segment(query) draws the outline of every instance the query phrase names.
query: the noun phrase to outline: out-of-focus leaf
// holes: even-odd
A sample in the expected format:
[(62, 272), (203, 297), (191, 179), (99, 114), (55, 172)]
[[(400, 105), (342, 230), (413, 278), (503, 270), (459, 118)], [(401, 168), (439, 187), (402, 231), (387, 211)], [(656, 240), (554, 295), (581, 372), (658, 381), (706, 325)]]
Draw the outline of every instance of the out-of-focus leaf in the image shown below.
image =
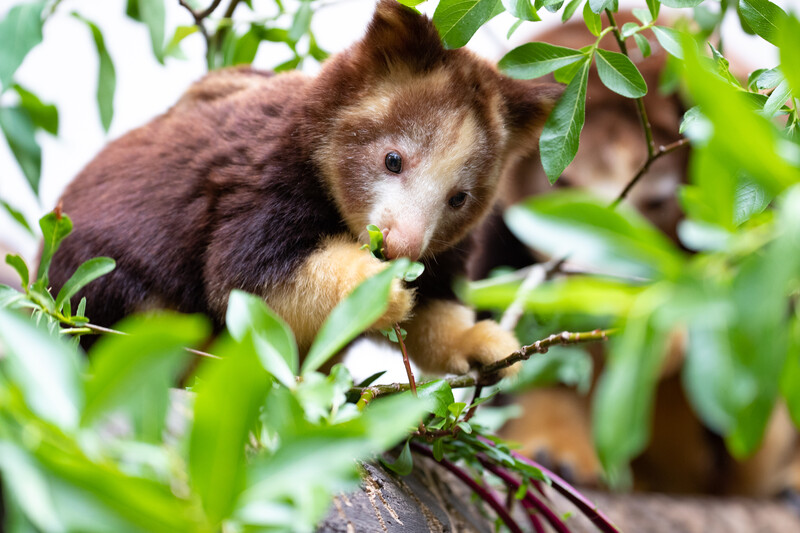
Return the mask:
[[(525, 307), (528, 311), (540, 313), (575, 313), (580, 314), (622, 316), (627, 313), (636, 297), (643, 289), (623, 282), (595, 277), (571, 276), (565, 279), (552, 280), (545, 282), (526, 294)], [(500, 278), (470, 283), (459, 292), (459, 296), (473, 307), (481, 309), (504, 309), (516, 300), (521, 282), (519, 279), (509, 281)]]
[(38, 195), (40, 177), (41, 173), (41, 149), (35, 138), (36, 126), (27, 110), (19, 106), (13, 107), (0, 107), (0, 128), (13, 154), (24, 174), (34, 194)]
[(25, 262), (21, 256), (14, 254), (8, 254), (5, 258), (5, 262), (12, 267), (13, 267), (20, 277), (22, 287), (25, 288), (29, 285), (30, 281), (28, 268)]
[(571, 19), (580, 4), (582, 0), (570, 0), (564, 9), (562, 13), (562, 23), (564, 23)]
[(641, 23), (646, 25), (653, 21), (652, 13), (648, 10), (637, 8), (632, 9), (632, 13)]
[(128, 0), (126, 10), (126, 14), (130, 17), (138, 21), (145, 23), (150, 34), (152, 50), (155, 58), (163, 65), (164, 59), (165, 25), (165, 4), (163, 0)]
[(8, 203), (4, 200), (0, 200), (0, 204), (10, 216), (32, 235), (36, 235), (32, 228), (23, 214)]
[(311, 346), (301, 368), (302, 375), (316, 370), (347, 344), (381, 317), (388, 307), (388, 299), (392, 281), (407, 270), (409, 263), (408, 259), (401, 258), (390, 263), (386, 269), (358, 285), (348, 297), (337, 305), (323, 324)]
[(512, 77), (522, 79), (530, 79), (540, 77), (557, 69), (584, 59), (586, 55), (582, 51), (556, 46), (550, 44), (537, 42), (524, 44), (510, 51), (499, 61), (498, 66), (504, 73)]
[(508, 12), (515, 17), (521, 20), (532, 21), (537, 21), (541, 20), (533, 6), (530, 0), (501, 0), (503, 5)]
[(654, 390), (664, 353), (665, 332), (657, 322), (653, 314), (657, 308), (668, 301), (670, 295), (660, 287), (654, 287), (641, 295), (630, 315), (620, 338), (612, 339), (607, 366), (600, 379), (594, 396), (592, 418), (593, 437), (599, 457), (607, 472), (614, 478), (626, 464), (647, 445)]
[(653, 26), (652, 29), (656, 38), (661, 46), (670, 54), (680, 59), (683, 59), (683, 50), (681, 46), (681, 40), (680, 33), (673, 29), (660, 26)]
[(3, 370), (21, 390), (28, 405), (39, 416), (65, 430), (71, 430), (77, 427), (80, 410), (83, 404), (81, 377), (83, 369), (83, 361), (75, 351), (58, 339), (50, 335), (42, 328), (38, 328), (28, 319), (5, 310), (0, 310), (0, 340), (5, 347), (6, 357), (2, 364)]
[(776, 40), (778, 46), (780, 50), (780, 59), (782, 68), (785, 73), (795, 95), (800, 95), (800, 22), (795, 15), (785, 17), (780, 25)]
[(791, 322), (789, 333), (789, 347), (785, 366), (781, 376), (781, 393), (786, 402), (791, 418), (795, 425), (800, 427), (800, 387), (797, 387), (797, 383), (800, 382), (800, 321), (796, 313)]
[(592, 12), (598, 14), (602, 13), (605, 9), (609, 9), (615, 12), (618, 10), (618, 4), (617, 0), (587, 0), (587, 3), (590, 7)]
[(61, 310), (63, 304), (89, 283), (113, 270), (116, 264), (113, 259), (105, 257), (96, 257), (81, 264), (75, 272), (62, 287), (56, 298), (56, 309)]
[(71, 232), (73, 227), (71, 219), (57, 208), (56, 210), (47, 214), (41, 218), (39, 222), (43, 237), (43, 247), (37, 275), (37, 280), (44, 280), (43, 286), (47, 286), (47, 275), (52, 258), (63, 240)]
[(459, 48), (465, 45), (482, 25), (503, 10), (503, 5), (500, 0), (442, 0), (437, 6), (433, 16), (433, 21), (439, 32), (445, 46), (450, 49)]
[(40, 128), (53, 135), (58, 135), (59, 120), (58, 111), (55, 105), (43, 103), (38, 96), (17, 84), (14, 84), (13, 88), (20, 97), (20, 106), (25, 109), (36, 127)]
[(659, 0), (646, 0), (647, 7), (651, 15), (652, 20), (657, 20), (660, 9), (661, 3)]
[(290, 40), (296, 42), (309, 31), (311, 19), (313, 12), (310, 0), (301, 0), (299, 9), (295, 14), (291, 27), (289, 28), (288, 35)]
[(197, 32), (199, 28), (195, 25), (190, 26), (178, 26), (175, 30), (175, 32), (169, 42), (166, 46), (164, 52), (164, 57), (174, 57), (180, 59), (185, 59), (185, 55), (182, 50), (180, 44), (185, 38)]
[(194, 403), (194, 418), (190, 437), (189, 470), (192, 485), (199, 496), (209, 520), (216, 525), (233, 511), (235, 501), (246, 483), (245, 460), (245, 444), (258, 416), (258, 411), (269, 389), (270, 382), (269, 377), (259, 361), (249, 333), (239, 344), (228, 338), (217, 344), (213, 351), (223, 357), (223, 361), (216, 361), (205, 366), (200, 374), (202, 383)]
[(741, 17), (756, 34), (771, 43), (777, 45), (777, 38), (778, 28), (782, 25), (787, 17), (786, 13), (779, 7), (768, 0), (740, 0), (739, 5), (739, 12)]
[(764, 211), (770, 204), (772, 198), (759, 184), (748, 178), (744, 177), (738, 181), (734, 195), (734, 224), (738, 226), (749, 220), (755, 215)]
[(563, 193), (531, 198), (508, 209), (505, 214), (505, 221), (516, 237), (526, 244), (553, 257), (567, 257), (571, 261), (627, 276), (650, 278), (678, 276), (684, 263), (680, 253), (666, 238), (663, 234), (654, 228), (642, 217), (631, 210), (610, 209), (604, 203), (581, 192), (565, 191)]
[(687, 249), (695, 251), (724, 251), (730, 246), (732, 235), (729, 231), (717, 225), (710, 223), (692, 219), (686, 219), (679, 222), (677, 230), (679, 240)]
[[(99, 66), (98, 71), (98, 78), (96, 96), (102, 125), (105, 131), (108, 132), (113, 116), (113, 102), (116, 85), (116, 74), (113, 62), (106, 48), (104, 38), (102, 32), (96, 24), (74, 12), (73, 16), (85, 23), (90, 29), (98, 55)], [(163, 54), (160, 60), (163, 64)]]
[[(115, 327), (128, 335), (107, 335), (98, 340), (91, 352), (91, 375), (86, 384), (86, 404), (82, 414), (84, 424), (91, 423), (104, 413), (119, 407), (129, 408), (142, 400), (143, 390), (149, 383), (155, 382), (168, 384), (175, 381), (189, 354), (183, 348), (195, 345), (208, 335), (208, 324), (199, 316), (167, 314), (130, 317)], [(160, 391), (147, 390), (148, 395), (156, 393), (165, 399), (169, 389), (165, 387)], [(166, 412), (155, 413), (162, 425)]]
[(6, 503), (11, 495), (29, 520), (40, 530), (47, 531), (67, 531), (54, 500), (51, 487), (46, 475), (40, 471), (37, 464), (22, 449), (8, 441), (0, 441), (0, 471), (3, 475), (4, 486), (11, 494), (5, 497)]
[(283, 385), (291, 389), (295, 388), (295, 376), (298, 372), (299, 356), (294, 334), (286, 323), (268, 307), (261, 298), (237, 290), (231, 292), (226, 317), (226, 324), (233, 338), (240, 341), (250, 332), (257, 352), (263, 366), (269, 372)]
[(7, 308), (13, 308), (19, 302), (25, 299), (25, 295), (22, 293), (6, 285), (0, 284), (0, 310)]
[[(703, 67), (696, 48), (687, 43), (686, 80), (690, 94), (713, 125), (714, 134), (707, 148), (718, 162), (732, 174), (744, 171), (768, 191), (773, 194), (800, 180), (800, 149), (793, 143), (786, 141), (771, 122), (756, 113), (745, 97), (745, 92), (733, 88)], [(750, 138), (749, 148), (745, 151), (741, 149), (741, 138)]]
[(666, 6), (674, 8), (692, 8), (697, 6), (701, 4), (704, 0), (661, 0), (661, 3)]
[(649, 42), (647, 38), (640, 33), (634, 33), (634, 39), (638, 47), (642, 54), (645, 58), (651, 56), (651, 47)]
[(604, 85), (613, 91), (623, 96), (630, 98), (639, 98), (643, 96), (647, 93), (647, 86), (642, 76), (636, 67), (628, 57), (620, 53), (612, 52), (601, 49), (597, 49), (596, 63), (599, 76)]
[(542, 165), (551, 184), (555, 182), (567, 166), (574, 158), (577, 152), (580, 134), (585, 120), (585, 105), (590, 61), (589, 57), (569, 84), (545, 123), (539, 143)]
[(583, 14), (584, 21), (587, 28), (594, 36), (599, 36), (601, 31), (602, 26), (602, 22), (600, 16), (592, 9), (589, 1), (584, 5)]
[(35, 2), (25, 3), (14, 6), (7, 13), (5, 17), (0, 23), (0, 84), (5, 91), (11, 87), (14, 74), (30, 50), (42, 41), (42, 11), (46, 4), (45, 0)]

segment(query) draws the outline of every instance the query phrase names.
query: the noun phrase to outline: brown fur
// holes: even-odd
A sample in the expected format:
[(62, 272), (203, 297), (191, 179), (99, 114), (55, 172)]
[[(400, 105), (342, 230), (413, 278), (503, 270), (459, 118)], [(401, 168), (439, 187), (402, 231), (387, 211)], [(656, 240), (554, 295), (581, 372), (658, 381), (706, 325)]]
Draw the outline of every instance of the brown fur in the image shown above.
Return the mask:
[[(683, 336), (677, 333), (672, 340), (656, 393), (651, 439), (647, 448), (632, 464), (635, 488), (671, 492), (720, 493), (760, 495), (774, 494), (786, 487), (798, 487), (800, 466), (796, 433), (783, 406), (776, 409), (761, 447), (752, 458), (736, 461), (728, 454), (721, 439), (702, 424), (690, 406), (682, 388), (680, 371), (684, 355)], [(633, 100), (616, 95), (604, 87), (593, 68), (589, 81), (585, 123), (578, 154), (555, 186), (585, 188), (609, 199), (616, 197), (646, 159), (646, 146)], [(591, 484), (599, 481), (601, 469), (591, 442), (589, 397), (584, 397), (569, 389), (559, 387), (533, 390), (521, 395), (518, 401), (524, 408), (524, 415), (504, 427), (503, 435), (521, 443), (525, 453), (545, 459), (578, 482)], [(471, 258), (471, 276), (478, 278), (486, 275), (490, 269), (503, 263), (519, 268), (531, 263), (535, 258), (504, 226), (500, 217), (503, 208), (528, 196), (551, 190), (538, 160), (526, 157), (515, 167), (501, 194), (500, 206), (483, 227), (480, 252)], [(675, 192), (685, 179), (688, 157), (685, 149), (661, 158), (633, 190), (627, 201), (677, 242), (676, 228), (681, 216)], [(629, 38), (628, 47), (650, 90), (644, 100), (657, 145), (676, 141), (683, 107), (676, 96), (664, 97), (658, 93), (658, 81), (666, 56), (653, 39), (654, 56), (642, 61), (633, 40)], [(579, 48), (595, 41), (581, 23), (573, 23), (535, 38), (558, 45)], [(616, 44), (609, 35), (602, 43), (603, 48), (615, 50)], [(629, 14), (619, 14), (616, 21), (620, 24), (633, 20)], [(598, 365), (602, 365), (601, 349), (592, 352)]]
[[(221, 327), (230, 290), (236, 288), (263, 296), (294, 328), (301, 348), (307, 348), (325, 316), (360, 281), (384, 267), (358, 246), (365, 239), (365, 226), (378, 216), (393, 256), (420, 254), (427, 270), (410, 288), (396, 282), (388, 311), (374, 328), (410, 317), (415, 300), (422, 310), (434, 307), (436, 300), (455, 300), (451, 287), (454, 277), (463, 272), (472, 228), (481, 221), (497, 195), (500, 177), (509, 162), (535, 151), (535, 138), (560, 91), (559, 86), (511, 80), (499, 74), (491, 64), (464, 50), (445, 50), (431, 21), (391, 0), (381, 1), (362, 41), (327, 61), (316, 79), (298, 73), (274, 75), (240, 67), (210, 74), (194, 86), (165, 114), (110, 144), (69, 186), (62, 197), (64, 210), (74, 218), (75, 230), (55, 256), (51, 272), (56, 290), (83, 260), (102, 254), (118, 260), (115, 272), (83, 291), (88, 300), (87, 315), (104, 326), (155, 302), (178, 311), (208, 313)], [(496, 359), (517, 342), (511, 334), (493, 332), (469, 319), (464, 327), (478, 332), (457, 352), (428, 362), (423, 345), (415, 354), (421, 365), (435, 372), (450, 371)], [(420, 336), (438, 342), (453, 318), (410, 324)], [(391, 174), (383, 161), (390, 149), (403, 153), (403, 172)], [(447, 199), (461, 192), (469, 193), (463, 207), (449, 208)], [(459, 316), (464, 312), (449, 306), (448, 310)]]

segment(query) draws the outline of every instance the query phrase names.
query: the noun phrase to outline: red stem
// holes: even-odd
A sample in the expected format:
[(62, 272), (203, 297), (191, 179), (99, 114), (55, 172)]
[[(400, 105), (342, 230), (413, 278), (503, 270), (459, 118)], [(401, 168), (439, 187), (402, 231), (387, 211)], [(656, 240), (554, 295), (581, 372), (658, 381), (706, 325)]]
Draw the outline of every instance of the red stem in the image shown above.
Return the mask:
[[(505, 508), (491, 492), (477, 483), (467, 472), (446, 459), (442, 458), (438, 463), (451, 472), (463, 482), (495, 511), (500, 519), (501, 519), (512, 533), (523, 533), (520, 527)], [(432, 459), (435, 459), (431, 450), (423, 445), (412, 441), (410, 445), (413, 450)]]
[[(538, 517), (530, 513), (539, 511), (558, 533), (570, 533), (569, 529), (547, 505), (535, 496), (528, 490), (522, 501), (523, 506), (528, 510), (528, 514), (531, 519), (532, 525), (536, 530), (536, 525), (534, 521), (538, 522)], [(509, 488), (509, 492), (515, 491), (520, 488), (520, 483), (504, 470), (490, 463), (485, 456), (480, 455), (476, 456), (484, 467), (505, 482)]]
[[(515, 451), (510, 452), (515, 458), (539, 469), (550, 479), (553, 487), (576, 506), (599, 530), (605, 533), (620, 533), (616, 526), (614, 526), (610, 519), (596, 507), (594, 503), (589, 500), (567, 482), (548, 469), (536, 462)], [(478, 438), (483, 442), (491, 446), (495, 446), (493, 441), (480, 436)]]

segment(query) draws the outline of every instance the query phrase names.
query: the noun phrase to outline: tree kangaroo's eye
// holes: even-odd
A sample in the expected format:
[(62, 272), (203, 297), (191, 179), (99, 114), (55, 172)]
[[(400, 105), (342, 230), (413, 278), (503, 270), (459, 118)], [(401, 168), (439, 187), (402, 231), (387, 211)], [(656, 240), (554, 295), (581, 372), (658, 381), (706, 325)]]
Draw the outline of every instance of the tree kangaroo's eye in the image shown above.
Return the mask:
[(385, 165), (388, 170), (394, 173), (400, 173), (402, 169), (402, 158), (400, 154), (394, 151), (391, 151), (386, 155), (385, 160)]
[(467, 199), (467, 193), (462, 191), (452, 196), (448, 201), (449, 206), (452, 208), (457, 209), (463, 206)]

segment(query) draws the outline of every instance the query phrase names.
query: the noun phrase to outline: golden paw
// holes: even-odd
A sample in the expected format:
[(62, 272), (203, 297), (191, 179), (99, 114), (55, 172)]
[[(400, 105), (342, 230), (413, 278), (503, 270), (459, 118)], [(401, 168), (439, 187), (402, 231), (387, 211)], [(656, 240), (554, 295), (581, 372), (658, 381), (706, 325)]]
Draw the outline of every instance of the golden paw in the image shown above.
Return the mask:
[(392, 281), (388, 302), (388, 306), (386, 312), (371, 326), (375, 329), (381, 329), (395, 325), (408, 319), (414, 304), (414, 290), (406, 288), (401, 280), (396, 279)]
[[(502, 329), (498, 323), (492, 320), (482, 320), (464, 332), (460, 342), (460, 350), (469, 366), (483, 367), (504, 359), (520, 348), (520, 344), (512, 333)], [(517, 363), (500, 371), (499, 377), (506, 377), (516, 374), (521, 365)]]

